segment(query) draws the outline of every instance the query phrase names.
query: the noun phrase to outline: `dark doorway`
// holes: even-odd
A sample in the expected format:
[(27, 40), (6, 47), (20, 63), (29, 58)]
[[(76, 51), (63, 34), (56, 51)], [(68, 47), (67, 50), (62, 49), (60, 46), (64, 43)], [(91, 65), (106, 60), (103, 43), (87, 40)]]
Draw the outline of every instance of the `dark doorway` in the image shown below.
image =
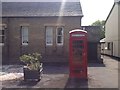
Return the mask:
[(88, 62), (96, 62), (97, 60), (97, 44), (99, 43), (89, 42), (88, 43)]

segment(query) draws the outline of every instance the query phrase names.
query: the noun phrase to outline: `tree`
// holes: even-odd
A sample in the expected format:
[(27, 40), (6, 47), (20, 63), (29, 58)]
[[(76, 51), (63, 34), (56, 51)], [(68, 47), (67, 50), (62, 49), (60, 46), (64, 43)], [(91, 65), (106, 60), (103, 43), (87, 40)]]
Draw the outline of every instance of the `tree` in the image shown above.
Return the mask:
[(105, 20), (99, 21), (101, 20), (98, 20), (96, 21), (90, 25), (93, 26), (101, 26), (101, 30), (100, 35), (101, 39), (105, 38), (105, 29), (104, 28)]
[(92, 26), (104, 26), (105, 22), (104, 20), (100, 21), (101, 20), (99, 20), (95, 21), (95, 22), (90, 25)]

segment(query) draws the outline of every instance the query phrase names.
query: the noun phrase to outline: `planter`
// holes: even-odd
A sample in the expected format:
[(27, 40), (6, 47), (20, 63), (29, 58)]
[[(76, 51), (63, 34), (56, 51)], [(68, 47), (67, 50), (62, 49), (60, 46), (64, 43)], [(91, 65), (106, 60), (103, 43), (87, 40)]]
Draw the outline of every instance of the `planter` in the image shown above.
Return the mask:
[(40, 70), (32, 70), (28, 69), (25, 65), (23, 69), (24, 75), (24, 80), (27, 81), (37, 81), (41, 80), (43, 72), (43, 68), (41, 63), (41, 65)]

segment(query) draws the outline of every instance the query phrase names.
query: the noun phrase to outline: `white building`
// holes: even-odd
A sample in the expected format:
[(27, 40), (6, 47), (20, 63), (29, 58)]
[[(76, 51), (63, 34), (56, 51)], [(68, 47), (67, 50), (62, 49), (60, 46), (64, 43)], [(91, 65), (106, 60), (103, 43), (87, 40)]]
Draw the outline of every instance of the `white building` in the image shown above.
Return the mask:
[(101, 53), (106, 54), (111, 56), (120, 57), (120, 0), (115, 0), (114, 4), (106, 20), (105, 25), (105, 43), (101, 43), (101, 49), (102, 49)]

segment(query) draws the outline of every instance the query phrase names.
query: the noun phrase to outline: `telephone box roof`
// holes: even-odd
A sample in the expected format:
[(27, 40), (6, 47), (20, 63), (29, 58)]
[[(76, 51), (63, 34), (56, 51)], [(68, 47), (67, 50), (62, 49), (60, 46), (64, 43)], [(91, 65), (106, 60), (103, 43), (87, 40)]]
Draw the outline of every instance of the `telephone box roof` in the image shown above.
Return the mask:
[(72, 30), (68, 33), (79, 32), (79, 31), (82, 32), (87, 33), (87, 31), (80, 29), (75, 29), (73, 30)]

